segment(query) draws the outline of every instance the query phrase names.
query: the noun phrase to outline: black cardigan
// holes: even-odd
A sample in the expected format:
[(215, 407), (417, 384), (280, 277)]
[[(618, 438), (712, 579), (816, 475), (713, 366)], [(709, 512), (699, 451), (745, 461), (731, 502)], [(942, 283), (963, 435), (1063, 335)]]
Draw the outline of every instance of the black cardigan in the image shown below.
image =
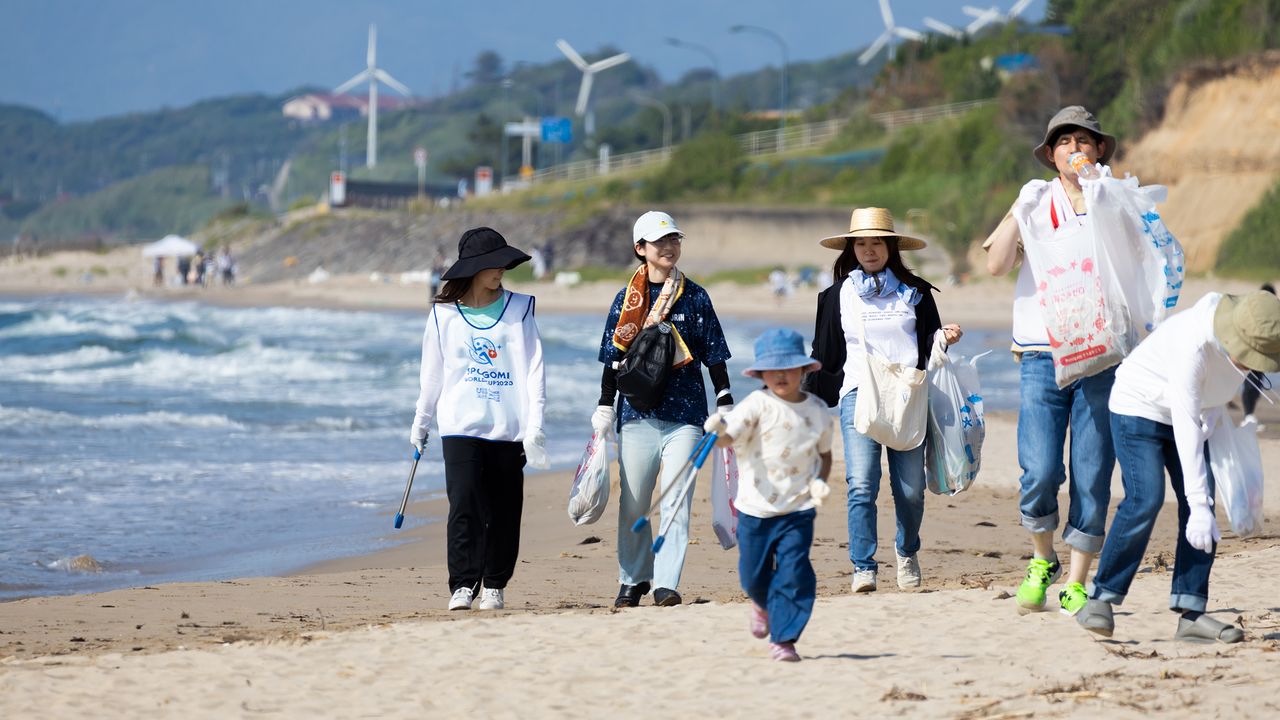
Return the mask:
[[(839, 391), (843, 383), (843, 369), (846, 358), (846, 346), (840, 313), (840, 280), (819, 294), (811, 356), (822, 363), (822, 368), (808, 375), (803, 386), (805, 390), (814, 394), (826, 402), (829, 407), (835, 407), (839, 401)], [(932, 349), (934, 335), (941, 327), (939, 312), (932, 293), (938, 289), (922, 279), (912, 277), (903, 281), (920, 290), (923, 297), (916, 306), (918, 358), (917, 368), (924, 371)]]

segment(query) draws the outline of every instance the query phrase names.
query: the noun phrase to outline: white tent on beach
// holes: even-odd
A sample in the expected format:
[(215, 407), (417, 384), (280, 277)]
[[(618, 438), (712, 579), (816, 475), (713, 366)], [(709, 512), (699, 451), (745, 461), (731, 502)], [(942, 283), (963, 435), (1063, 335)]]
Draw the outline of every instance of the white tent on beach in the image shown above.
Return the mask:
[(149, 244), (143, 247), (142, 252), (143, 257), (182, 257), (195, 255), (198, 249), (197, 245), (189, 240), (180, 236), (171, 234), (158, 241)]

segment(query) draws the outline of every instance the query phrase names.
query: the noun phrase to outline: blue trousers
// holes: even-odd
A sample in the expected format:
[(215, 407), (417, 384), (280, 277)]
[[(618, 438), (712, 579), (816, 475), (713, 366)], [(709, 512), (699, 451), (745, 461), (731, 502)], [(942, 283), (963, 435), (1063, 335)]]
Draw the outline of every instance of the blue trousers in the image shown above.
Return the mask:
[(811, 616), (816, 596), (816, 575), (809, 557), (814, 531), (815, 510), (811, 509), (769, 518), (757, 518), (740, 513), (737, 534), (740, 554), (739, 569), (741, 584), (749, 598), (768, 613), (771, 641), (777, 643), (797, 641)]

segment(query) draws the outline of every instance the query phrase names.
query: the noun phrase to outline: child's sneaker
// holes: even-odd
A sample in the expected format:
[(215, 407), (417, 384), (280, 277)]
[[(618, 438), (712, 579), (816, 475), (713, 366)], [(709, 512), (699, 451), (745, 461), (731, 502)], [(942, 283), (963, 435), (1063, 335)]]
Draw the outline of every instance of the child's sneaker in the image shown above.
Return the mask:
[(783, 662), (799, 662), (801, 659), (796, 650), (794, 642), (784, 642), (782, 643), (770, 643), (770, 656), (772, 660)]
[(1088, 596), (1082, 583), (1067, 583), (1067, 586), (1059, 593), (1060, 613), (1070, 616), (1074, 616), (1088, 603)]
[(470, 610), (474, 597), (474, 591), (472, 587), (461, 587), (454, 591), (448, 605), (449, 611), (460, 610)]
[(767, 636), (769, 632), (768, 619), (767, 612), (753, 602), (750, 604), (749, 617), (749, 625), (751, 634), (757, 638), (763, 638)]
[(1051, 563), (1047, 560), (1039, 558), (1033, 558), (1028, 565), (1026, 577), (1018, 589), (1016, 598), (1019, 614), (1024, 614), (1043, 611), (1048, 588), (1061, 576), (1061, 564), (1056, 560)]
[(855, 568), (851, 585), (851, 589), (853, 593), (860, 593), (873, 592), (877, 589), (876, 571), (872, 570), (860, 570)]
[(503, 589), (482, 588), (480, 598), (479, 609), (484, 610), (498, 610), (504, 608), (504, 593)]
[(917, 558), (917, 554), (914, 553), (908, 556), (897, 555), (897, 584), (899, 588), (904, 590), (917, 588), (921, 586), (922, 580), (920, 566)]

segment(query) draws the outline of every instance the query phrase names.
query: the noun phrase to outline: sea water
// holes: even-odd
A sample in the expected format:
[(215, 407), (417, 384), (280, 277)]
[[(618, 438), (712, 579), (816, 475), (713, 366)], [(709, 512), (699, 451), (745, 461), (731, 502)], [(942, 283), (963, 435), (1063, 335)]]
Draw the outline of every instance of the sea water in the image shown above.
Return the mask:
[[(0, 300), (0, 599), (81, 592), (176, 581), (210, 580), (290, 572), (315, 562), (378, 550), (401, 541), (391, 526), (411, 463), (408, 432), (416, 399), (424, 312), (352, 312), (289, 308), (231, 309), (201, 304), (67, 297)], [(572, 468), (590, 433), (589, 419), (599, 394), (599, 350), (605, 312), (589, 315), (539, 315), (547, 372), (546, 431), (553, 468)], [(1000, 348), (981, 364), (988, 408), (1010, 408), (1016, 401), (1017, 371), (997, 334), (968, 333), (961, 349), (967, 354)], [(776, 321), (723, 319), (733, 359), (729, 364), (736, 396), (760, 386), (739, 374), (751, 361), (753, 338)], [(443, 488), (441, 452), (433, 436), (415, 478), (414, 500), (441, 495)], [(409, 515), (405, 527), (441, 520)], [(812, 324), (794, 326), (809, 339)]]

